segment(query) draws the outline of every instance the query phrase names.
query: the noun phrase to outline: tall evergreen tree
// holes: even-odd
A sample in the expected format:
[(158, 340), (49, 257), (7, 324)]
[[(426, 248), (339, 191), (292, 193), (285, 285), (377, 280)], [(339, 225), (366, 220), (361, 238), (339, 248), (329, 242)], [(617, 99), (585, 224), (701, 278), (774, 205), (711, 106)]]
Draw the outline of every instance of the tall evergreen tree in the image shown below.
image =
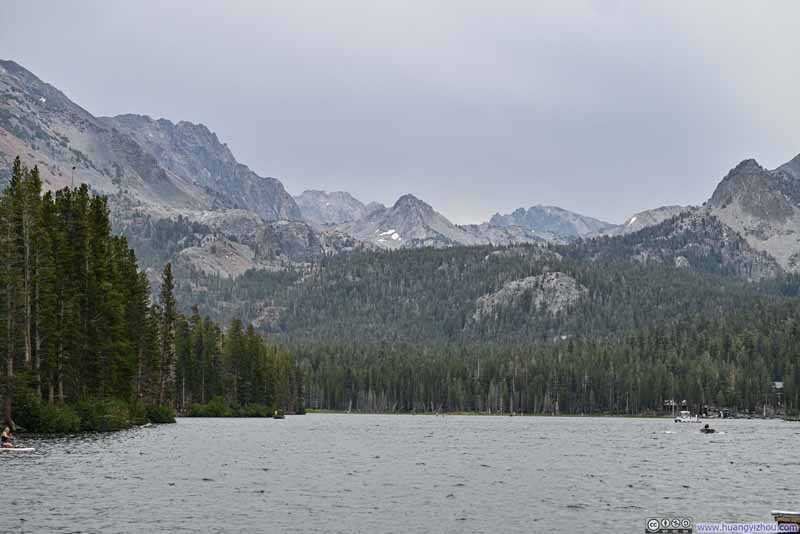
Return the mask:
[(161, 375), (158, 404), (174, 407), (175, 403), (176, 363), (175, 333), (177, 317), (177, 312), (174, 294), (174, 282), (171, 264), (167, 263), (164, 268), (161, 281), (160, 300), (161, 311), (159, 332), (160, 338), (160, 371)]

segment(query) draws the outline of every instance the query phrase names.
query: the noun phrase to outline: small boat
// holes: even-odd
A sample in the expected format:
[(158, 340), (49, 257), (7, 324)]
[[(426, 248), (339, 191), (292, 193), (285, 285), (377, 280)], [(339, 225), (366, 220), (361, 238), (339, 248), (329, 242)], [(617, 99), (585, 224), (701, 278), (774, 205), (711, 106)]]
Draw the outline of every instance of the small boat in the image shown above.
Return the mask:
[(674, 422), (679, 423), (700, 423), (701, 421), (697, 415), (693, 415), (687, 410), (680, 411), (678, 416), (675, 417)]
[(716, 430), (712, 428), (711, 429), (707, 423), (704, 427), (700, 429), (700, 432), (706, 434), (712, 434), (716, 432)]
[(1, 449), (0, 447), (0, 452), (33, 452), (37, 449), (29, 447), (2, 447)]
[(285, 419), (285, 415), (283, 411), (275, 410), (274, 414), (273, 415), (273, 419)]

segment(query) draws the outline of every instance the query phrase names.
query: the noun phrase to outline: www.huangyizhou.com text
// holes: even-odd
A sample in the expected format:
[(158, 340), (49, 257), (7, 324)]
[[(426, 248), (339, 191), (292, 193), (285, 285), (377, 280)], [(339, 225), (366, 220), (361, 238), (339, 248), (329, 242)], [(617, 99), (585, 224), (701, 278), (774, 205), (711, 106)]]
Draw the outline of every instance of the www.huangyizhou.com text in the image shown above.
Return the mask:
[(784, 524), (779, 524), (772, 522), (734, 523), (728, 523), (696, 522), (694, 525), (694, 533), (700, 533), (704, 532), (713, 533), (740, 533), (744, 534), (757, 533), (781, 533), (796, 532), (800, 531), (800, 525)]

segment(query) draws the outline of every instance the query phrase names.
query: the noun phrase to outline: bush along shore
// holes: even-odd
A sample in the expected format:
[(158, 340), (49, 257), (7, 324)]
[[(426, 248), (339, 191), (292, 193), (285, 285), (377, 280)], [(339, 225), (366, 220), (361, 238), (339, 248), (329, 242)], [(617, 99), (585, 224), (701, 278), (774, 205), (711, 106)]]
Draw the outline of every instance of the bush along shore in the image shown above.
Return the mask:
[(121, 430), (150, 423), (175, 423), (175, 412), (168, 406), (145, 406), (140, 404), (130, 403), (117, 399), (97, 399), (80, 401), (72, 405), (56, 406), (43, 401), (31, 389), (24, 389), (14, 394), (14, 423), (18, 430), (27, 433), (54, 434), (64, 434), (95, 431), (104, 432)]
[(17, 157), (7, 186), (0, 196), (0, 355), (0, 399), (4, 423), (21, 431), (40, 433), (68, 433), (84, 431), (113, 431), (149, 423), (172, 423), (176, 413), (255, 415), (275, 414), (277, 410), (296, 411), (302, 404), (302, 376), (289, 352), (270, 345), (252, 329), (235, 320), (226, 330), (194, 311), (189, 318), (180, 313), (174, 294), (176, 282), (169, 262), (163, 269), (157, 298), (153, 299), (147, 275), (139, 270), (136, 257), (123, 236), (112, 235), (107, 198), (90, 193), (87, 185), (44, 193), (38, 168), (27, 169)]
[[(193, 404), (185, 415), (188, 417), (234, 417), (257, 418), (281, 418), (285, 415), (285, 411), (268, 405), (253, 403), (242, 405), (233, 405), (228, 403), (221, 397), (218, 396), (213, 398), (206, 404)], [(292, 412), (293, 415), (301, 415), (305, 413), (304, 409), (300, 408), (297, 412)]]

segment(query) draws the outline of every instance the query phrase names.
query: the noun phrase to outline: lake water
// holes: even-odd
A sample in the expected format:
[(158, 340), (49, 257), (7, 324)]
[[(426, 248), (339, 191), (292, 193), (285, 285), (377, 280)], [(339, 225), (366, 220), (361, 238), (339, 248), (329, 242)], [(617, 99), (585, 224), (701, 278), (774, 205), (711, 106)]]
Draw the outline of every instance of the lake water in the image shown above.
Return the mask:
[(26, 440), (18, 444), (38, 447), (36, 453), (0, 453), (3, 487), (0, 496), (0, 531), (27, 532), (540, 532), (643, 532), (646, 517), (687, 514), (697, 521), (769, 521), (772, 508), (800, 508), (800, 457), (797, 447), (800, 423), (747, 420), (710, 421), (722, 434), (702, 435), (697, 424), (676, 424), (667, 419), (340, 415), (319, 414), (278, 419), (179, 419), (179, 423), (104, 435)]

